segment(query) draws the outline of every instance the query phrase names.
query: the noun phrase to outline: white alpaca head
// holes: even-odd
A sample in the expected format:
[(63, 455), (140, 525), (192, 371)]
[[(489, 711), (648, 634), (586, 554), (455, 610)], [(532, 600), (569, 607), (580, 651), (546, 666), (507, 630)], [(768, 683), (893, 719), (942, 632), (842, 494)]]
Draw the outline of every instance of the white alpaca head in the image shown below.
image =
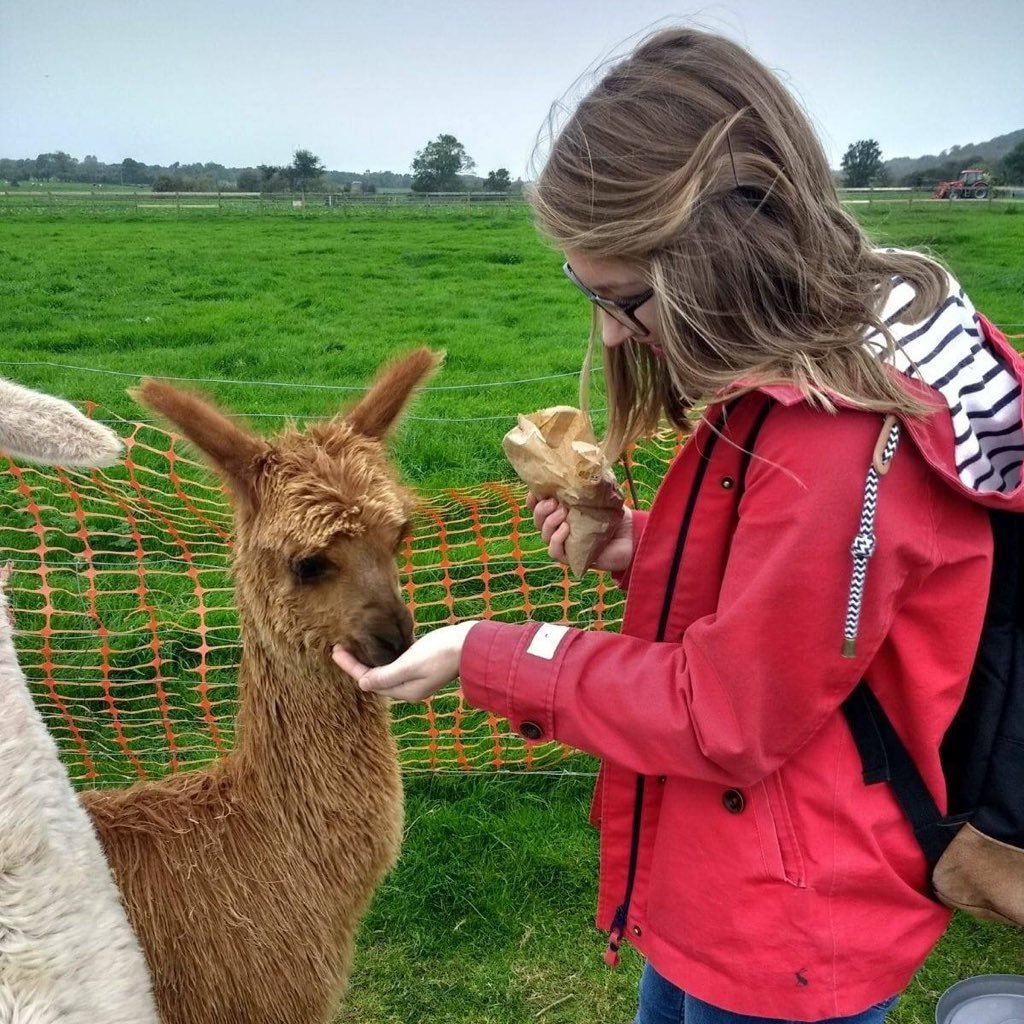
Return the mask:
[(14, 456), (46, 464), (85, 467), (110, 465), (118, 460), (122, 451), (122, 445), (116, 434), (105, 426), (89, 419), (68, 402), (37, 392), (0, 377), (0, 449)]

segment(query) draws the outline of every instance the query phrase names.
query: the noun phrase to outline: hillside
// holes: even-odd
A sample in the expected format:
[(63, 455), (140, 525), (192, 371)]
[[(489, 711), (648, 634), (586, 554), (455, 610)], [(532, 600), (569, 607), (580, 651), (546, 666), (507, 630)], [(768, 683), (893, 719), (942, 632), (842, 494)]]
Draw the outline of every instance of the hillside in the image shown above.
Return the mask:
[(883, 162), (891, 180), (895, 181), (908, 174), (928, 169), (951, 162), (959, 164), (969, 159), (980, 158), (990, 164), (1002, 158), (1024, 140), (1024, 128), (981, 142), (952, 146), (938, 154), (915, 157), (900, 156)]

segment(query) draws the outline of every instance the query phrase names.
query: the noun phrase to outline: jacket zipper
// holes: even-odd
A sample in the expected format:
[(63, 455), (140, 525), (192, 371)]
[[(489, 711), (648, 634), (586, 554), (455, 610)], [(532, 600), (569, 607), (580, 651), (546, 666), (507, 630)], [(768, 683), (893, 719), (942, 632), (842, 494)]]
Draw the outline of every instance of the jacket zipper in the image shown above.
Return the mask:
[[(722, 410), (701, 455), (676, 542), (656, 637), (656, 643), (664, 639), (676, 580), (681, 562), (686, 539), (695, 510), (698, 496), (714, 449), (725, 423), (728, 408)], [(614, 915), (608, 944), (603, 957), (606, 963), (613, 968), (619, 965), (619, 952), (629, 913), (638, 861), (645, 781), (645, 776), (638, 774), (633, 815), (629, 862), (624, 896)]]
[(617, 908), (614, 916), (608, 944), (604, 956), (605, 962), (612, 967), (617, 967), (619, 963), (619, 950), (624, 932), (637, 868), (645, 779), (643, 775), (637, 775), (635, 803), (634, 804), (630, 856), (624, 901)]

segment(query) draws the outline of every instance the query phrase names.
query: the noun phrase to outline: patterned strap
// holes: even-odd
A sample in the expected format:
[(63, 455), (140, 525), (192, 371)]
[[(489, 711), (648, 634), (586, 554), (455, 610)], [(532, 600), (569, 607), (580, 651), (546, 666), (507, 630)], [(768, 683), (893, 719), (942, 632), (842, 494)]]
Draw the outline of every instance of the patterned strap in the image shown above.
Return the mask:
[(876, 543), (874, 525), (876, 512), (879, 480), (888, 470), (899, 441), (900, 425), (895, 416), (889, 415), (885, 419), (866, 479), (860, 519), (860, 528), (851, 545), (853, 564), (845, 623), (842, 656), (846, 658), (854, 658), (856, 653), (856, 643), (869, 558), (874, 554)]

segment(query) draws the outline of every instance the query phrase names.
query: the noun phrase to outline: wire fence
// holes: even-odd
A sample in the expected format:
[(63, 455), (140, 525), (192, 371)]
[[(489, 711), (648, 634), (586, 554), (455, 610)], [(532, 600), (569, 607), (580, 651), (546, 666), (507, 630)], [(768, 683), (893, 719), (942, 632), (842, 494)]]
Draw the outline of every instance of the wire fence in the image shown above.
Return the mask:
[[(152, 192), (139, 189), (126, 190), (110, 187), (51, 189), (32, 184), (0, 190), (0, 214), (23, 212), (66, 212), (77, 210), (95, 213), (127, 212), (159, 215), (249, 214), (266, 215), (327, 213), (345, 216), (361, 211), (420, 210), (429, 214), (430, 210), (520, 208), (527, 202), (522, 193), (470, 191), (417, 193), (409, 191), (378, 192), (344, 191), (305, 192), (173, 191)], [(838, 188), (842, 202), (852, 205), (892, 204), (947, 204), (958, 202), (974, 206), (1020, 202), (1024, 197), (1024, 186), (999, 186), (990, 188), (982, 199), (961, 199), (955, 195), (937, 199), (932, 191), (902, 187)]]
[(384, 213), (394, 209), (428, 211), (457, 208), (471, 209), (522, 208), (525, 202), (521, 194), (471, 191), (418, 193), (410, 192), (248, 192), (230, 191), (194, 192), (127, 190), (101, 187), (87, 188), (50, 189), (29, 185), (0, 191), (0, 213), (82, 211), (92, 213), (121, 213), (192, 215), (241, 213), (246, 215), (321, 214), (349, 215), (360, 211)]

